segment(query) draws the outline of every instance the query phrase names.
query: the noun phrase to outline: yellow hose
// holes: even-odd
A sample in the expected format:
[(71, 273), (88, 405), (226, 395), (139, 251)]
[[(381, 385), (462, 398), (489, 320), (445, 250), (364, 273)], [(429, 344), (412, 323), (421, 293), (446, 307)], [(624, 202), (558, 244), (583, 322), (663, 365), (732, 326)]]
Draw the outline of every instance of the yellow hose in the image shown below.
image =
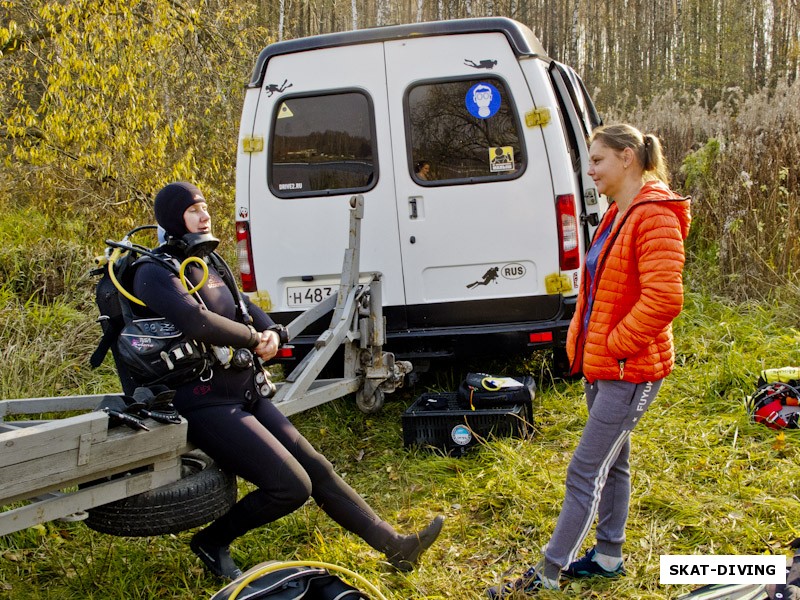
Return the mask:
[[(182, 262), (179, 269), (179, 273), (181, 282), (189, 294), (194, 294), (204, 286), (208, 280), (209, 274), (208, 267), (204, 261), (198, 257), (189, 257)], [(127, 291), (118, 280), (114, 272), (113, 266), (123, 252), (121, 248), (115, 248), (112, 253), (108, 263), (108, 269), (109, 275), (113, 283), (119, 292), (129, 300), (141, 306), (146, 306), (144, 302)], [(190, 289), (188, 280), (185, 276), (185, 269), (192, 262), (199, 263), (203, 271), (203, 276), (198, 284)]]
[[(186, 259), (181, 263), (179, 271), (181, 283), (190, 295), (193, 294), (202, 288), (207, 282), (209, 275), (207, 264), (199, 257), (193, 256)], [(190, 290), (189, 285), (190, 282), (185, 278), (185, 268), (192, 262), (199, 263), (203, 271), (203, 276), (198, 284)]]
[(235, 600), (239, 594), (248, 584), (262, 575), (288, 567), (317, 567), (339, 572), (351, 577), (356, 580), (366, 588), (369, 592), (373, 594), (376, 600), (386, 600), (386, 597), (370, 582), (360, 575), (350, 570), (340, 566), (322, 562), (314, 561), (288, 561), (284, 562), (278, 562), (259, 568), (250, 574), (241, 581), (228, 597), (228, 600)]

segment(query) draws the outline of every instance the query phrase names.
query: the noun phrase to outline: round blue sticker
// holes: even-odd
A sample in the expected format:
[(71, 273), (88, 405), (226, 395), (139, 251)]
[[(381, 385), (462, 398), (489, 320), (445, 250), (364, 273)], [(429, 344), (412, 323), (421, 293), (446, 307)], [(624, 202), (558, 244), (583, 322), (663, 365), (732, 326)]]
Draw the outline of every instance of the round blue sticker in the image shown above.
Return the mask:
[(472, 433), (466, 426), (458, 424), (451, 431), (451, 438), (457, 445), (461, 446), (465, 446), (469, 444), (472, 440)]
[(465, 99), (466, 107), (470, 114), (477, 118), (485, 119), (494, 116), (500, 108), (501, 100), (501, 95), (497, 88), (490, 83), (481, 82), (472, 86), (467, 93)]

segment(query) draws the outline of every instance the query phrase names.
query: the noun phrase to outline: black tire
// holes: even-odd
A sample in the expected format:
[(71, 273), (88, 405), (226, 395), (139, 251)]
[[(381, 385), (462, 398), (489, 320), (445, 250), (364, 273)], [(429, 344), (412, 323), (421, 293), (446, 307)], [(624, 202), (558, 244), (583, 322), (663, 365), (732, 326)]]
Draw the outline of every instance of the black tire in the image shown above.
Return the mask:
[(212, 459), (198, 449), (182, 456), (182, 477), (177, 481), (150, 491), (96, 507), (88, 511), (89, 515), (85, 521), (86, 525), (97, 531), (113, 535), (139, 537), (175, 533), (203, 525), (226, 513), (237, 500), (237, 477), (221, 470)]

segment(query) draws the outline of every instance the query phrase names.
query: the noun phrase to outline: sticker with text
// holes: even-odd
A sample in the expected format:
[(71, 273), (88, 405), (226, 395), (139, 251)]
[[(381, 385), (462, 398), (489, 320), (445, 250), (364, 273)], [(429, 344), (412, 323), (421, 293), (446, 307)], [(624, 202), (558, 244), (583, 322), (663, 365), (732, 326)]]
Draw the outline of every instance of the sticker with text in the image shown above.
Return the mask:
[(765, 555), (661, 555), (660, 560), (660, 584), (783, 584), (786, 580), (786, 557), (779, 555), (775, 556)]

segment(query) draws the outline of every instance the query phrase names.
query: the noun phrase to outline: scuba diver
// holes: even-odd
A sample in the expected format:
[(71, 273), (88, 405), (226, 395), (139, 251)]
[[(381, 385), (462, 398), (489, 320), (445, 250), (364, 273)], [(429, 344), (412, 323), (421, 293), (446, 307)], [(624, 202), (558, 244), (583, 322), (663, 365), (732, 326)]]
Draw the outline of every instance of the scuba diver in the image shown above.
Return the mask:
[(208, 272), (206, 283), (191, 295), (175, 273), (150, 259), (137, 265), (133, 274), (133, 294), (145, 303), (144, 316), (160, 316), (171, 322), (191, 340), (223, 348), (233, 348), (240, 359), (223, 364), (218, 360), (202, 373), (175, 385), (174, 406), (188, 422), (188, 439), (215, 460), (224, 469), (252, 483), (256, 488), (244, 496), (225, 514), (193, 536), (189, 546), (213, 575), (232, 580), (243, 574), (230, 555), (230, 543), (246, 533), (289, 514), (301, 507), (310, 497), (342, 527), (360, 536), (367, 544), (386, 555), (387, 561), (399, 570), (408, 571), (439, 535), (445, 518), (438, 516), (418, 534), (402, 535), (385, 521), (335, 472), (330, 462), (318, 452), (268, 399), (257, 376), (264, 376), (257, 360), (268, 361), (276, 355), (281, 342), (280, 329), (266, 313), (238, 292), (228, 265), (207, 259), (219, 242), (211, 234), (211, 219), (205, 198), (195, 184), (181, 182), (169, 184), (159, 191), (153, 204), (158, 225), (164, 230), (165, 242), (154, 251), (184, 261), (189, 257), (199, 257), (206, 265), (189, 262), (183, 272), (189, 286), (197, 286)]

